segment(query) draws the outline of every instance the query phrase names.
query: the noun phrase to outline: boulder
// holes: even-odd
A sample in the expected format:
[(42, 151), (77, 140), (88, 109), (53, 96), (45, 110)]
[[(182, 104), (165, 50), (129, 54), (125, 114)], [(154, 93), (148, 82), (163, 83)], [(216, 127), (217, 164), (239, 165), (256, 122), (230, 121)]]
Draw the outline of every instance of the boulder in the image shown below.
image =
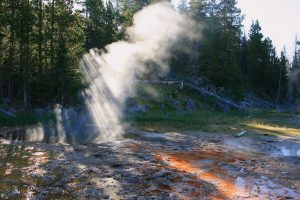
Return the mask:
[(227, 105), (222, 103), (218, 103), (217, 105), (219, 110), (225, 113), (228, 113), (230, 111), (230, 107)]
[(196, 106), (193, 100), (192, 99), (188, 99), (186, 105), (186, 110), (189, 112), (195, 112), (196, 110)]
[(146, 105), (142, 105), (142, 104), (137, 103), (133, 105), (128, 108), (127, 111), (129, 113), (146, 113), (148, 110)]
[(35, 110), (34, 108), (34, 113), (38, 116), (43, 116), (41, 115), (45, 114), (45, 109), (41, 108), (36, 108)]
[(169, 101), (172, 106), (173, 107), (177, 110), (175, 111), (179, 111), (177, 112), (182, 111), (182, 107), (180, 101), (175, 99), (170, 99)]

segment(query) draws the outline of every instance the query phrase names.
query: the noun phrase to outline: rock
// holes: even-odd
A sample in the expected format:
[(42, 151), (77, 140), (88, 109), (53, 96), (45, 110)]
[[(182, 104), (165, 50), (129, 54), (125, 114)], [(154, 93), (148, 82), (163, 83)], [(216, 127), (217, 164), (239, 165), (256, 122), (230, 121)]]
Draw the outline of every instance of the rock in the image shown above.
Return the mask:
[(171, 103), (172, 105), (176, 110), (177, 111), (181, 111), (182, 109), (181, 105), (179, 100), (171, 99)]
[(114, 163), (110, 166), (113, 168), (118, 168), (122, 167), (122, 164), (120, 163)]
[(55, 188), (51, 188), (51, 193), (54, 194), (64, 194), (64, 190), (58, 187), (53, 187)]
[(243, 131), (241, 132), (236, 135), (236, 137), (240, 137), (246, 134), (247, 132), (248, 131)]
[(220, 110), (225, 113), (228, 113), (230, 111), (230, 107), (227, 105), (222, 103), (218, 103), (217, 105), (219, 110)]
[(44, 195), (48, 195), (49, 193), (49, 191), (45, 189), (42, 189), (40, 192), (40, 194)]
[(56, 179), (55, 178), (54, 176), (44, 175), (46, 176), (42, 176), (44, 177), (42, 178), (44, 182), (50, 182)]
[(34, 108), (34, 112), (37, 116), (41, 116), (45, 113), (45, 109), (41, 108), (36, 108), (35, 110)]
[(138, 104), (140, 103), (135, 103), (134, 105), (130, 106), (127, 110), (128, 113), (146, 113), (147, 111), (148, 110), (146, 105)]
[(145, 199), (150, 200), (159, 200), (163, 199), (158, 196), (154, 195), (151, 196)]
[(137, 197), (135, 196), (129, 196), (125, 199), (128, 200), (137, 200)]
[(251, 104), (244, 101), (239, 103), (241, 104), (240, 105), (244, 108), (248, 108), (252, 105)]
[(164, 103), (161, 103), (159, 104), (161, 109), (166, 109), (166, 107)]
[(125, 180), (129, 183), (132, 184), (136, 184), (140, 182), (141, 182), (140, 178), (136, 177), (129, 177)]
[(17, 115), (17, 110), (14, 108), (9, 108), (8, 111), (9, 112), (15, 115), (16, 113)]
[(172, 174), (171, 173), (171, 172), (167, 170), (164, 169), (160, 171), (153, 174), (153, 177), (166, 177)]
[(13, 191), (8, 194), (7, 195), (8, 199), (18, 199), (20, 196), (20, 192), (18, 191)]
[(98, 189), (89, 189), (85, 190), (85, 196), (91, 198), (96, 199), (100, 199), (101, 197), (103, 198), (102, 192)]
[(103, 195), (102, 198), (105, 199), (109, 199), (111, 197), (108, 195)]
[(34, 173), (30, 175), (32, 176), (30, 177), (35, 178), (41, 178), (43, 175), (35, 173)]
[(186, 110), (189, 112), (195, 112), (196, 110), (196, 106), (193, 100), (192, 99), (188, 99), (187, 103), (186, 104)]
[(62, 110), (62, 114), (63, 120), (67, 120), (73, 122), (77, 122), (81, 120), (78, 118), (79, 116), (75, 109), (73, 108), (63, 108)]
[(103, 154), (102, 154), (97, 153), (92, 155), (96, 158), (102, 158), (103, 156)]

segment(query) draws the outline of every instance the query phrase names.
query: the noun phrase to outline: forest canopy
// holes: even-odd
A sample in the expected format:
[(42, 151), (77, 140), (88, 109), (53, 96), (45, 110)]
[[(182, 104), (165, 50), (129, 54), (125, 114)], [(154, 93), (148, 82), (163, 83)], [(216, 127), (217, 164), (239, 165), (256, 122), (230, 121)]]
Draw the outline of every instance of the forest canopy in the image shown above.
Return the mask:
[[(78, 94), (82, 87), (79, 62), (83, 54), (94, 48), (103, 49), (106, 45), (119, 40), (126, 40), (126, 28), (132, 24), (133, 15), (147, 5), (158, 2), (155, 0), (118, 0), (114, 1), (90, 0), (1, 0), (0, 5), (0, 98), (3, 103), (24, 108), (49, 105), (56, 103), (65, 104), (78, 104)], [(260, 25), (258, 21), (254, 21), (247, 36), (243, 31), (243, 16), (240, 9), (236, 6), (237, 0), (190, 0), (189, 2), (182, 0), (177, 9), (181, 13), (190, 17), (191, 22), (201, 25), (202, 29), (199, 33), (202, 39), (196, 42), (192, 41), (184, 41), (185, 51), (175, 46), (172, 50), (172, 57), (170, 61), (171, 69), (170, 76), (186, 80), (196, 77), (205, 77), (215, 86), (222, 89), (223, 94), (237, 100), (242, 100), (246, 94), (252, 93), (267, 100), (278, 103), (285, 103), (288, 99), (289, 72), (290, 68), (288, 59), (284, 50), (278, 56), (271, 39), (262, 34)], [(291, 68), (299, 68), (300, 60), (300, 52), (296, 50)]]

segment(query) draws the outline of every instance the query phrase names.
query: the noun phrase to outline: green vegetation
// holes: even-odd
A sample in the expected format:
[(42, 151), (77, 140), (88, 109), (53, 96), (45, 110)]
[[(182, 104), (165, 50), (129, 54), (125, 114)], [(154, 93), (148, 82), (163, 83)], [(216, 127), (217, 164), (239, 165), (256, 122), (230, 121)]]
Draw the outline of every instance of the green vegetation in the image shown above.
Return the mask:
[(139, 128), (151, 131), (195, 131), (200, 130), (210, 132), (226, 131), (227, 128), (236, 123), (236, 121), (240, 119), (241, 114), (235, 113), (227, 113), (227, 114), (216, 111), (201, 111), (194, 113), (179, 113), (175, 111), (166, 112), (166, 111), (156, 110), (158, 111), (150, 111), (144, 114), (137, 114), (129, 118), (133, 125)]
[(6, 116), (0, 114), (0, 127), (10, 127), (28, 125), (33, 125), (39, 123), (45, 123), (51, 120), (53, 120), (55, 119), (53, 114), (46, 114), (39, 116), (41, 115), (36, 115), (35, 113), (31, 112), (19, 112), (16, 117)]
[(157, 111), (150, 111), (144, 114), (136, 114), (127, 118), (127, 121), (137, 128), (148, 131), (169, 132), (187, 132), (200, 131), (212, 133), (219, 133), (236, 134), (243, 130), (252, 131), (260, 134), (281, 135), (295, 135), (300, 136), (300, 125), (297, 123), (299, 112), (286, 112), (253, 110), (246, 113), (242, 113), (234, 112), (224, 113), (216, 111), (206, 110), (200, 111), (193, 113), (181, 113), (174, 111), (165, 112), (167, 111), (155, 110)]
[[(184, 86), (181, 90), (178, 84), (168, 85), (161, 84), (157, 85), (149, 84), (142, 84), (138, 86), (137, 96), (128, 101), (129, 107), (134, 106), (136, 103), (147, 106), (147, 112), (143, 113), (130, 113), (126, 115), (124, 121), (131, 124), (135, 128), (147, 131), (168, 132), (195, 132), (200, 131), (212, 133), (219, 133), (236, 134), (244, 130), (251, 131), (258, 133), (274, 135), (300, 135), (300, 126), (298, 122), (299, 118), (299, 111), (280, 111), (274, 110), (248, 109), (244, 112), (232, 110), (228, 112), (224, 112), (216, 108), (216, 103), (214, 99), (200, 96)], [(189, 112), (186, 107), (188, 99), (192, 99), (197, 109), (193, 112)]]
[[(126, 40), (126, 28), (132, 24), (133, 15), (147, 5), (160, 2), (156, 0), (123, 0), (119, 1), (87, 0), (72, 1), (68, 0), (1, 0), (0, 6), (0, 102), (10, 106), (28, 109), (38, 106), (46, 106), (56, 104), (78, 104), (78, 93), (83, 86), (81, 86), (79, 61), (83, 54), (93, 48), (104, 50), (106, 45), (119, 40)], [(287, 101), (288, 89), (288, 63), (284, 50), (278, 57), (271, 40), (261, 33), (261, 28), (258, 22), (254, 22), (247, 37), (243, 31), (243, 17), (240, 10), (236, 5), (237, 0), (193, 0), (189, 1), (181, 0), (178, 11), (188, 16), (193, 22), (187, 22), (185, 28), (192, 31), (191, 23), (203, 27), (194, 34), (203, 36), (199, 41), (184, 38), (172, 48), (171, 75), (181, 80), (188, 80), (192, 77), (205, 77), (224, 94), (237, 100), (242, 100), (245, 94), (253, 93), (260, 97), (276, 103), (283, 103)], [(293, 61), (293, 67), (297, 69), (300, 57), (296, 49)]]

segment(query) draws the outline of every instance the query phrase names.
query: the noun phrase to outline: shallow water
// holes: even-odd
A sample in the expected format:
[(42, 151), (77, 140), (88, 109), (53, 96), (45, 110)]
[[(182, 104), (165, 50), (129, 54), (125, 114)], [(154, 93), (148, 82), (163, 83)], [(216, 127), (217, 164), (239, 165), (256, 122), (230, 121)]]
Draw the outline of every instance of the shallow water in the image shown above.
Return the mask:
[[(296, 199), (300, 199), (300, 194), (290, 189), (274, 183), (266, 177), (259, 177), (261, 178), (252, 177), (251, 174), (244, 174), (244, 168), (234, 168), (235, 163), (244, 162), (248, 159), (260, 157), (262, 154), (256, 154), (230, 151), (226, 152), (208, 151), (200, 151), (180, 152), (165, 152), (160, 154), (157, 158), (168, 163), (170, 167), (185, 173), (195, 174), (193, 178), (208, 182), (216, 186), (216, 191), (210, 195), (214, 199), (232, 199), (236, 197), (241, 198), (262, 199), (266, 198), (271, 199), (278, 199), (288, 197)], [(201, 198), (201, 193), (193, 193), (194, 198)], [(188, 184), (197, 187), (196, 182), (185, 182)]]

